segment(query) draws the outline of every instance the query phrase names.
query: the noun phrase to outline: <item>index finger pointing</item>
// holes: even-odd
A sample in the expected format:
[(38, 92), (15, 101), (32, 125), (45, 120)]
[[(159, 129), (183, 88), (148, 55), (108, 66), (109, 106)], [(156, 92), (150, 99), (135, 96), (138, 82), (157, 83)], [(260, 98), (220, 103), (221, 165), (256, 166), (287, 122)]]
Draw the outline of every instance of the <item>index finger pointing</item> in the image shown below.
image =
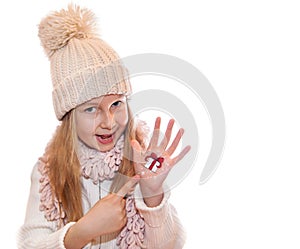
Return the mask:
[(140, 176), (138, 175), (136, 175), (134, 176), (127, 181), (116, 194), (121, 197), (123, 198), (124, 197), (129, 193), (130, 193), (135, 185), (139, 182), (140, 178)]

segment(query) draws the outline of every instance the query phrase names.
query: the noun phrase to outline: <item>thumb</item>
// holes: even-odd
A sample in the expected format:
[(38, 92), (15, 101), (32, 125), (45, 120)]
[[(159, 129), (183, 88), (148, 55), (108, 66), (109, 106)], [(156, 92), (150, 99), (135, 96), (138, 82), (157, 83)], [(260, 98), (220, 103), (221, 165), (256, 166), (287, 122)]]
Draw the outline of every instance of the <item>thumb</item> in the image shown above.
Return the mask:
[(142, 148), (138, 141), (136, 140), (131, 140), (131, 145), (133, 152), (133, 161), (136, 163), (141, 163), (145, 161), (142, 158)]
[(133, 149), (137, 151), (141, 151), (141, 146), (137, 140), (133, 139), (132, 141), (131, 139), (131, 145)]
[(124, 197), (129, 193), (132, 192), (132, 191), (135, 186), (139, 181), (140, 180), (140, 176), (138, 175), (136, 175), (129, 179), (116, 194), (121, 197), (123, 198)]

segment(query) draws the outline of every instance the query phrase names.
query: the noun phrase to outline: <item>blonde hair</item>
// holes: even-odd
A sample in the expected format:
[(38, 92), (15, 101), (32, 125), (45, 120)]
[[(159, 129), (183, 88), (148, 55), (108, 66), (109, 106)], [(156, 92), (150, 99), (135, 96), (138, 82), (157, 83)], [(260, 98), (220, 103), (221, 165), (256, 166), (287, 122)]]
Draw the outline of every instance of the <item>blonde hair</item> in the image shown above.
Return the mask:
[[(50, 183), (52, 188), (52, 192), (61, 204), (60, 213), (64, 212), (66, 216), (66, 221), (76, 221), (83, 217), (81, 179), (81, 167), (76, 153), (78, 141), (76, 130), (75, 117), (75, 111), (73, 109), (64, 116), (52, 139), (47, 148), (47, 161)], [(136, 139), (144, 148), (145, 144), (145, 135), (135, 124), (132, 114), (128, 107), (129, 119), (125, 132), (124, 155), (119, 171), (119, 172), (114, 179), (111, 189), (112, 192), (117, 192), (124, 183), (126, 178), (125, 176), (131, 177), (135, 174), (132, 159), (132, 150), (130, 144), (131, 139)]]

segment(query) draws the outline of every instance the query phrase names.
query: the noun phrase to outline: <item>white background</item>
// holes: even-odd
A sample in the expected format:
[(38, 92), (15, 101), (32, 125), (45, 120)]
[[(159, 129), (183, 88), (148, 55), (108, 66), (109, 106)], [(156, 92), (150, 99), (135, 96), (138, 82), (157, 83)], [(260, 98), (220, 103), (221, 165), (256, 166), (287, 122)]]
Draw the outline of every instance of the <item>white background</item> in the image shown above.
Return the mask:
[[(148, 52), (163, 53), (173, 55), (192, 63), (208, 78), (218, 94), (225, 112), (227, 133), (225, 150), (219, 168), (210, 180), (203, 185), (197, 184), (206, 158), (209, 144), (202, 141), (203, 153), (199, 153), (199, 160), (191, 173), (172, 193), (172, 200), (186, 228), (188, 237), (185, 248), (229, 248), (233, 249), (248, 248), (299, 248), (300, 208), (299, 196), (300, 184), (299, 156), (300, 126), (299, 110), (300, 58), (300, 11), (297, 1), (286, 0), (276, 1), (258, 0), (246, 1), (236, 0), (184, 1), (154, 0), (150, 1), (92, 0), (86, 1), (77, 1), (94, 10), (99, 19), (102, 36), (122, 56)], [(5, 1), (1, 8), (0, 22), (1, 78), (0, 88), (1, 114), (1, 243), (8, 248), (15, 248), (16, 232), (23, 222), (30, 183), (30, 172), (37, 159), (41, 155), (57, 124), (52, 107), (49, 65), (37, 37), (37, 23), (51, 10), (56, 10), (67, 6), (68, 1), (56, 0), (46, 1)]]

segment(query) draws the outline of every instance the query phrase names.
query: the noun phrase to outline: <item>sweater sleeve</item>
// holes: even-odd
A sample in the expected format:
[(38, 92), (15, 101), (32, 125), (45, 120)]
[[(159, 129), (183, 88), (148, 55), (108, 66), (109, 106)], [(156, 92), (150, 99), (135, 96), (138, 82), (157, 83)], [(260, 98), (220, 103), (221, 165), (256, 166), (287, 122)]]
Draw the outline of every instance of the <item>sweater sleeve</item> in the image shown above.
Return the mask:
[(145, 247), (148, 248), (173, 249), (182, 249), (184, 245), (185, 241), (185, 232), (180, 221), (176, 211), (174, 207), (168, 202), (170, 196), (170, 192), (164, 193), (164, 198), (159, 206), (150, 208), (146, 206), (146, 205), (142, 199), (136, 199), (136, 206), (145, 221)]
[(55, 222), (48, 222), (44, 216), (44, 213), (39, 210), (40, 201), (39, 184), (40, 174), (38, 171), (36, 164), (32, 171), (31, 180), (31, 184), (30, 193), (28, 201), (27, 206), (25, 221), (23, 225), (20, 229), (17, 238), (18, 249), (26, 249), (30, 248), (39, 249), (65, 249), (64, 244), (64, 239), (65, 235), (68, 230), (74, 223), (70, 222), (60, 229), (58, 231), (56, 228)]

